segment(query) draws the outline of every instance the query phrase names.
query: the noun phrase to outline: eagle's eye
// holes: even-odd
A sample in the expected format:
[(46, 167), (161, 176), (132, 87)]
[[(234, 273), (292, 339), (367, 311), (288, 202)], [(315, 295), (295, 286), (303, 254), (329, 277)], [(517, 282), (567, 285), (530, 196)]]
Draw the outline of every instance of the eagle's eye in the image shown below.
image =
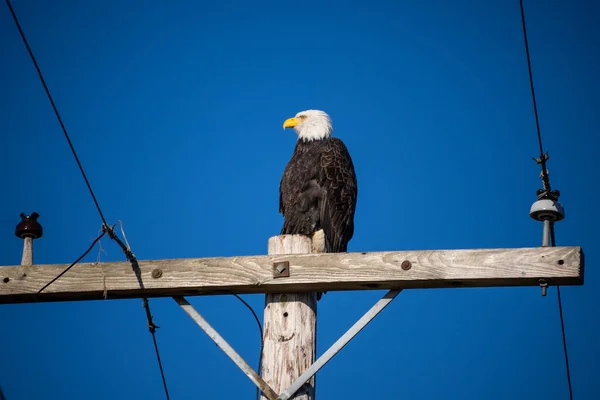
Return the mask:
[(307, 116), (305, 115), (301, 115), (297, 117), (302, 120), (303, 120), (307, 118)]

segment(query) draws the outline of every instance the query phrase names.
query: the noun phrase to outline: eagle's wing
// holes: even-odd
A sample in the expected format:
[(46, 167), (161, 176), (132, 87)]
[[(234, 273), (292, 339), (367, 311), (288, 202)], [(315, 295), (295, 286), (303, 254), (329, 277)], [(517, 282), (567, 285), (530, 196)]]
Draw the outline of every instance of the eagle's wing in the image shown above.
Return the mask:
[(320, 162), (320, 175), (319, 184), (323, 192), (320, 204), (320, 225), (324, 231), (326, 240), (326, 252), (347, 252), (347, 244), (354, 234), (354, 219), (357, 197), (357, 182), (353, 163), (349, 153), (343, 142), (337, 138), (332, 138), (328, 141), (328, 145), (321, 155)]

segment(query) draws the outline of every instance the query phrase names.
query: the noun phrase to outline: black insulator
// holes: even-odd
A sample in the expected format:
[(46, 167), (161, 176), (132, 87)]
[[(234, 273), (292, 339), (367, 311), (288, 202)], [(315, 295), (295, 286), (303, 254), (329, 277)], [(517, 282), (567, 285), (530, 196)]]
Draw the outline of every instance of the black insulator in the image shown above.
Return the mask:
[(43, 234), (43, 230), (41, 224), (37, 220), (39, 216), (38, 212), (34, 212), (30, 215), (26, 215), (23, 213), (20, 214), (21, 218), (21, 222), (17, 225), (15, 231), (15, 235), (20, 238), (31, 237), (35, 239), (40, 238)]

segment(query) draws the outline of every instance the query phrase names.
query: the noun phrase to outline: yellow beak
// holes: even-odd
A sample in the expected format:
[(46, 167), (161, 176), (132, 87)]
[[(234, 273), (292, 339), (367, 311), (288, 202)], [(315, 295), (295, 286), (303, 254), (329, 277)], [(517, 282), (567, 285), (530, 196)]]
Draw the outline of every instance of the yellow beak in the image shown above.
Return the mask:
[(285, 129), (288, 128), (292, 128), (296, 126), (300, 123), (300, 120), (296, 118), (290, 118), (286, 120), (285, 120), (283, 124), (283, 128)]

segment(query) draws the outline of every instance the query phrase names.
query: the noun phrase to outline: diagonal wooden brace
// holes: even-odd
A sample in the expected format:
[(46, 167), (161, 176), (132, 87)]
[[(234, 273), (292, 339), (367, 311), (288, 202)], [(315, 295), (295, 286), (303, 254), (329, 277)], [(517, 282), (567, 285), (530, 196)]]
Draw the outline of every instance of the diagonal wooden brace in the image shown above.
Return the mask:
[(369, 310), (342, 336), (324, 353), (302, 374), (276, 399), (278, 400), (288, 400), (314, 375), (351, 340), (371, 321), (399, 294), (402, 289), (395, 289), (388, 292)]
[(302, 374), (281, 395), (277, 395), (273, 390), (243, 359), (197, 311), (193, 307), (185, 298), (181, 297), (172, 297), (182, 308), (205, 332), (234, 362), (250, 379), (263, 393), (270, 400), (288, 400), (348, 343), (390, 303), (399, 294), (402, 289), (395, 289), (388, 292), (369, 310), (345, 333)]
[(224, 339), (194, 308), (184, 297), (172, 297), (182, 308), (203, 330), (231, 359), (249, 378), (262, 392), (270, 400), (277, 400), (278, 396), (273, 390), (245, 361)]

